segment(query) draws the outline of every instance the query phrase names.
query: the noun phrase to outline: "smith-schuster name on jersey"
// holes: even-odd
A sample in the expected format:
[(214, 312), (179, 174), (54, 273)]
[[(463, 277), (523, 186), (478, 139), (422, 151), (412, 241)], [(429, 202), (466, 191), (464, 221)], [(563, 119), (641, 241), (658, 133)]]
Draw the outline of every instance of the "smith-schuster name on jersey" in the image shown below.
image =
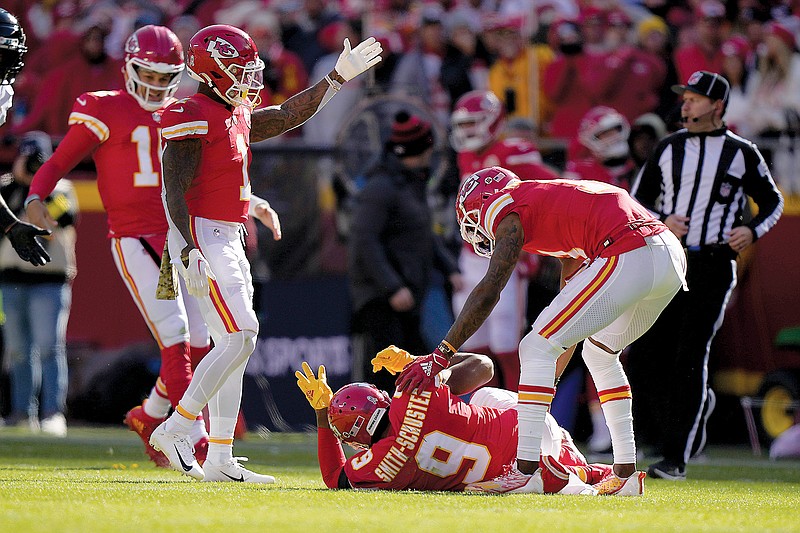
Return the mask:
[(344, 465), (345, 474), (354, 488), (365, 488), (435, 490), (461, 490), (465, 484), (494, 477), (502, 473), (503, 465), (510, 464), (516, 455), (517, 437), (517, 415), (514, 409), (504, 411), (467, 404), (451, 394), (448, 386), (432, 387), (427, 391), (395, 394), (388, 413), (390, 424), (390, 436), (379, 441), (370, 448), (351, 457)]
[[(507, 188), (494, 194), (483, 203), (480, 218), (481, 225), (493, 236), (501, 220), (511, 212), (519, 214), (524, 233), (523, 251), (535, 254), (582, 259), (591, 259), (616, 255), (633, 250), (645, 245), (644, 238), (667, 230), (666, 226), (653, 217), (648, 211), (629, 196), (623, 189), (599, 182), (587, 180), (567, 180), (559, 179), (547, 181), (522, 181), (514, 188)], [(625, 226), (635, 221), (648, 221), (647, 225), (629, 231)]]
[(146, 111), (124, 90), (85, 93), (77, 98), (69, 118), (70, 129), (76, 125), (83, 125), (92, 135), (85, 138), (85, 153), (96, 147), (93, 156), (97, 171), (97, 186), (104, 206), (108, 214), (109, 237), (140, 236), (167, 232), (167, 223), (161, 198), (161, 172), (159, 156), (160, 144), (159, 134), (161, 111)]
[(185, 195), (190, 215), (227, 222), (243, 222), (247, 220), (250, 195), (248, 168), (250, 160), (249, 138), (251, 125), (251, 111), (245, 106), (239, 106), (232, 109), (201, 94), (196, 94), (188, 98), (174, 103), (165, 110), (162, 121), (162, 136), (166, 140), (200, 139), (203, 143), (200, 162), (192, 183)]

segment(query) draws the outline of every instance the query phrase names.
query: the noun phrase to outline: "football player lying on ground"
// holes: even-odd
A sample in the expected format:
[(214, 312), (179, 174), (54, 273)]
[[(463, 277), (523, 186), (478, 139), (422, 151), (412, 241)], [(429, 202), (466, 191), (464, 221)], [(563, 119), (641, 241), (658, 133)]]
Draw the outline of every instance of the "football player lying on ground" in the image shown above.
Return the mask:
[[(324, 366), (320, 366), (318, 376), (304, 361), (303, 372), (296, 372), (299, 386), (316, 412), (318, 429), (318, 455), (322, 477), (328, 488), (362, 488), (392, 490), (414, 489), (419, 490), (463, 491), (468, 484), (489, 479), (511, 467), (515, 460), (518, 426), (516, 409), (516, 393), (489, 387), (478, 389), (467, 404), (457, 396), (471, 392), (493, 378), (493, 364), (485, 355), (458, 353), (454, 364), (423, 390), (395, 393), (394, 398), (370, 384), (358, 383), (347, 385), (334, 394), (327, 385)], [(570, 435), (548, 413), (540, 463), (540, 493), (597, 495), (597, 491), (591, 486), (605, 478), (611, 471), (609, 465), (589, 464), (573, 443)], [(395, 374), (414, 359), (408, 352), (391, 346), (378, 353), (372, 361), (376, 372), (382, 367)], [(344, 442), (361, 451), (347, 460), (340, 442)]]

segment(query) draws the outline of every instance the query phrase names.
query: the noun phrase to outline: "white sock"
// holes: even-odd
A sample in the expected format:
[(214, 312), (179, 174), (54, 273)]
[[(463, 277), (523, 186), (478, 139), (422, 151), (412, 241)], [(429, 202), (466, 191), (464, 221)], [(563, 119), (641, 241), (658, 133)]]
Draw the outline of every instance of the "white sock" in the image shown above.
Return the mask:
[(206, 462), (215, 465), (222, 465), (232, 460), (233, 456), (232, 452), (233, 446), (232, 444), (222, 444), (209, 441), (208, 452)]
[(535, 333), (529, 333), (520, 344), (521, 373), (520, 378), (517, 409), (518, 413), (519, 433), (517, 459), (538, 462), (540, 457), (542, 437), (545, 427), (545, 416), (554, 396), (554, 383), (557, 357), (565, 350), (552, 344), (546, 339)]
[(196, 420), (188, 418), (182, 415), (177, 410), (172, 413), (172, 415), (167, 419), (165, 429), (170, 432), (188, 435), (191, 431), (192, 427)]
[(629, 384), (617, 354), (610, 354), (587, 340), (584, 344), (582, 354), (585, 363), (595, 383), (605, 420), (611, 435), (614, 463), (619, 464), (636, 463), (636, 455), (632, 411), (632, 398)]
[(189, 434), (191, 442), (195, 444), (205, 437), (207, 438), (208, 434), (205, 427), (205, 421), (202, 419), (196, 419), (192, 425)]
[(166, 395), (166, 390), (165, 387), (163, 393), (158, 388), (164, 386), (159, 377), (156, 384), (151, 390), (150, 394), (144, 403), (143, 408), (145, 413), (152, 418), (161, 419), (166, 417), (172, 405)]

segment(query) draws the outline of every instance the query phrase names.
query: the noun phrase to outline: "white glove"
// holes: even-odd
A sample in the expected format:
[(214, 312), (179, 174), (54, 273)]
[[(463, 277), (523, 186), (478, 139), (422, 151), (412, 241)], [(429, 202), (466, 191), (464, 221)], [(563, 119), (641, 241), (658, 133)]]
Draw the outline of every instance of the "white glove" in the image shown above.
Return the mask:
[(337, 61), (335, 67), (336, 72), (348, 81), (362, 73), (381, 61), (380, 55), (382, 51), (381, 45), (374, 37), (370, 37), (351, 50), (350, 42), (348, 38), (343, 41), (344, 48)]
[(217, 280), (206, 259), (198, 249), (194, 248), (189, 252), (188, 259), (188, 265), (183, 272), (187, 290), (190, 295), (199, 298), (207, 296), (210, 288), (209, 279)]

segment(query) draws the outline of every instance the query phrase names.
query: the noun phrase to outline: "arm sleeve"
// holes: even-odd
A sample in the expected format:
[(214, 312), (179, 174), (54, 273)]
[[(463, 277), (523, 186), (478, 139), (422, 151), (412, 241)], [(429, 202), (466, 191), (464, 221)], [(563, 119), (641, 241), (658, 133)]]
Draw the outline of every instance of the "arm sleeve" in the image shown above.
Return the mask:
[(318, 457), (320, 469), (323, 480), (328, 488), (350, 488), (344, 470), (344, 466), (346, 462), (346, 458), (340, 442), (329, 428), (318, 428)]
[(29, 192), (29, 196), (35, 194), (44, 199), (52, 192), (58, 181), (70, 171), (99, 145), (99, 139), (88, 128), (81, 124), (76, 124), (70, 128), (51, 158), (46, 161), (36, 173), (32, 181)]
[(746, 172), (744, 178), (744, 192), (751, 197), (758, 207), (758, 214), (746, 225), (753, 231), (755, 241), (769, 231), (777, 222), (783, 212), (784, 200), (776, 186), (768, 168), (759, 150), (753, 145), (751, 150), (745, 150)]

